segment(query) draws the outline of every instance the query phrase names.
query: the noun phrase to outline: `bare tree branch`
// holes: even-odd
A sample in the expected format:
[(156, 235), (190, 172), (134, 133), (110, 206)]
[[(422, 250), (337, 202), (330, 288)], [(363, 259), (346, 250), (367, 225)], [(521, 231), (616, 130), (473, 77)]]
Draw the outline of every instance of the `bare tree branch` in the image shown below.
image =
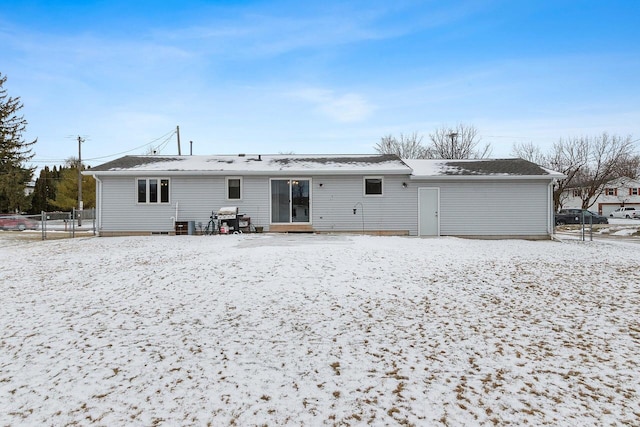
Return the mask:
[(622, 160), (631, 157), (633, 146), (632, 140), (630, 136), (623, 138), (619, 136), (611, 136), (604, 132), (602, 135), (594, 138), (583, 138), (588, 149), (587, 155), (588, 159), (588, 165), (583, 168), (578, 176), (578, 181), (582, 189), (581, 194), (582, 204), (582, 208), (586, 209), (593, 205), (598, 197), (602, 194), (606, 183), (618, 177), (616, 173)]
[(382, 137), (380, 142), (373, 148), (379, 153), (384, 154), (394, 154), (404, 159), (409, 159), (428, 158), (427, 149), (422, 144), (423, 137), (415, 132), (408, 135), (400, 134), (399, 140), (394, 137), (395, 136), (389, 135)]
[(477, 147), (480, 142), (477, 127), (460, 124), (453, 128), (444, 126), (438, 129), (429, 135), (431, 142), (429, 149), (430, 158), (453, 159), (474, 159), (485, 158), (491, 155), (492, 150), (489, 143), (479, 149)]
[(604, 190), (605, 184), (614, 179), (633, 172), (638, 173), (639, 156), (634, 153), (634, 145), (631, 137), (610, 136), (606, 133), (596, 137), (581, 137), (563, 140), (559, 140), (548, 153), (544, 153), (536, 146), (532, 144), (526, 144), (514, 145), (512, 152), (517, 156), (564, 174), (567, 178), (557, 181), (553, 193), (555, 210), (562, 208), (569, 193), (565, 190), (579, 188), (582, 208), (587, 209), (592, 206)]

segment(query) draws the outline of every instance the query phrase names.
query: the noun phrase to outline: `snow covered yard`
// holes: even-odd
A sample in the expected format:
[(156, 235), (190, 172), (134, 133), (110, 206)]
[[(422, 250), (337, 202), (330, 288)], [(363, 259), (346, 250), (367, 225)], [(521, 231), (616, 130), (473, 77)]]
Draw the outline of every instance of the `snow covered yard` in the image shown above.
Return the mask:
[(640, 425), (640, 247), (636, 244), (585, 242), (474, 241), (450, 238), (428, 239), (388, 237), (309, 235), (213, 236), (98, 238), (38, 242), (0, 237), (0, 425), (396, 425), (549, 425)]

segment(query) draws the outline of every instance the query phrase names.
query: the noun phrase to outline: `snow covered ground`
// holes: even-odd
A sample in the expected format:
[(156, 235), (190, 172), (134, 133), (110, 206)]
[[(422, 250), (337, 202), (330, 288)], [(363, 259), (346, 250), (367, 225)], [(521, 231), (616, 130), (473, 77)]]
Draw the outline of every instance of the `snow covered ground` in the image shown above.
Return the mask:
[(317, 235), (271, 235), (90, 238), (44, 241), (18, 239), (0, 232), (0, 425), (395, 425), (640, 425), (640, 247), (622, 242), (544, 242)]

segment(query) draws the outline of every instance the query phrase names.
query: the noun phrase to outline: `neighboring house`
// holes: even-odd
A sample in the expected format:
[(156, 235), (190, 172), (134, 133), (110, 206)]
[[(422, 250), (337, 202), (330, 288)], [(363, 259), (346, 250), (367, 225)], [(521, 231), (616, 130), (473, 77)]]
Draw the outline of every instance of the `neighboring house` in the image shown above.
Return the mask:
[[(604, 187), (601, 195), (597, 197), (590, 210), (597, 210), (600, 215), (609, 216), (612, 211), (622, 206), (626, 206), (640, 208), (640, 181), (626, 177), (622, 177), (608, 182)], [(581, 208), (582, 202), (580, 196), (582, 189), (579, 188), (566, 189), (563, 195), (563, 207), (570, 208)]]
[(31, 195), (35, 190), (35, 181), (30, 181), (30, 182), (25, 184), (24, 193), (27, 196)]
[(564, 176), (521, 159), (481, 160), (403, 160), (393, 155), (268, 155), (206, 156), (157, 156), (127, 156), (90, 169), (82, 173), (95, 176), (97, 184), (97, 219), (100, 236), (131, 234), (173, 234), (176, 222), (189, 221), (206, 225), (211, 213), (222, 207), (237, 206), (240, 213), (251, 218), (251, 223), (271, 232), (341, 232), (433, 236), (445, 235), (494, 238), (508, 237), (548, 238), (553, 230), (552, 187), (554, 180)]

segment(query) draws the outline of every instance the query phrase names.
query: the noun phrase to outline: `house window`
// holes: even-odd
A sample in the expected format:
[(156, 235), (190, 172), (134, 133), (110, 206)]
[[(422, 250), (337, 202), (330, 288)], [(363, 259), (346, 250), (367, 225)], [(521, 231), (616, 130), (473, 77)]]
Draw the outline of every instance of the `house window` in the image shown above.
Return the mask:
[(169, 203), (169, 179), (153, 178), (139, 178), (137, 181), (137, 199), (138, 203), (152, 204), (159, 203)]
[(582, 190), (580, 189), (573, 189), (573, 197), (581, 197), (582, 195)]
[(629, 191), (629, 195), (636, 195), (636, 196), (640, 194), (640, 188), (630, 188)]
[(238, 200), (242, 198), (242, 177), (226, 177), (226, 183), (227, 199), (232, 200)]
[(616, 196), (617, 194), (617, 189), (615, 188), (605, 188), (605, 195), (610, 196)]
[(383, 193), (383, 181), (382, 177), (364, 177), (364, 195), (369, 196), (381, 196)]

